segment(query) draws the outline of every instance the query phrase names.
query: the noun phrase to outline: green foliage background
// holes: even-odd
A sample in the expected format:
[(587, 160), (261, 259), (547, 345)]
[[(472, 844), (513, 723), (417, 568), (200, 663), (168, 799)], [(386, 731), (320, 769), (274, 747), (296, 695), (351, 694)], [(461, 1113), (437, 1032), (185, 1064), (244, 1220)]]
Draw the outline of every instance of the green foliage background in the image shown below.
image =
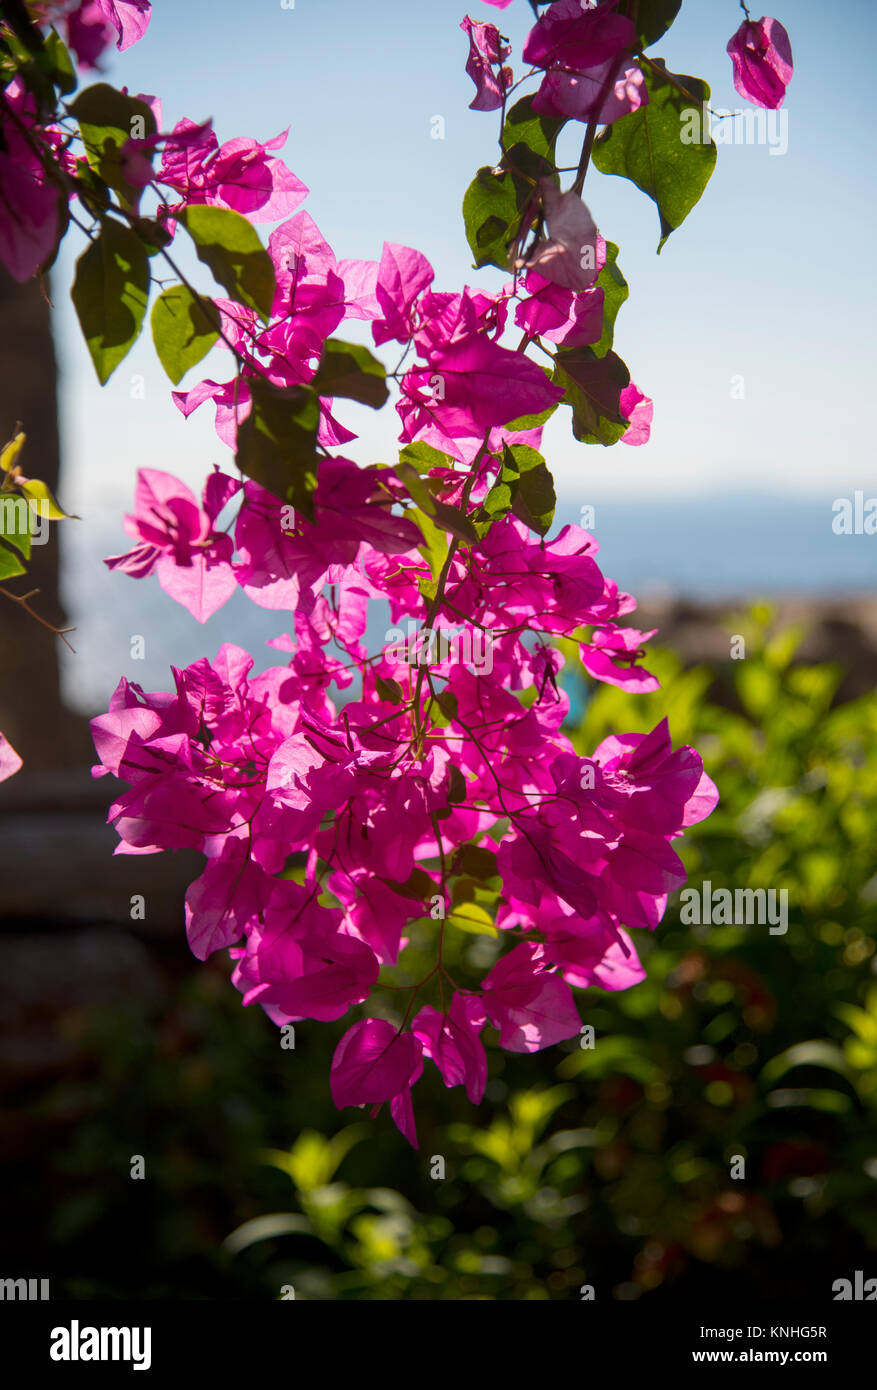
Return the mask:
[[(281, 1050), (278, 1033), (258, 1009), (243, 1009), (220, 961), (198, 966), (181, 948), (167, 1009), (134, 1011), (123, 999), (114, 1013), (61, 1020), (87, 1048), (88, 1068), (30, 1101), (27, 1116), (48, 1138), (7, 1176), (6, 1248), (13, 1263), (53, 1275), (53, 1297), (276, 1299), (292, 1286), (296, 1299), (579, 1299), (588, 1284), (598, 1299), (712, 1297), (744, 1291), (746, 1298), (829, 1297), (832, 1280), (873, 1266), (877, 1237), (877, 872), (877, 696), (835, 705), (840, 670), (794, 663), (799, 631), (771, 632), (766, 608), (727, 624), (746, 639), (746, 659), (727, 663), (723, 684), (661, 652), (651, 663), (664, 686), (655, 696), (633, 697), (606, 685), (590, 692), (576, 737), (585, 752), (612, 730), (646, 730), (667, 713), (675, 743), (694, 743), (723, 796), (715, 815), (687, 835), (683, 852), (693, 886), (787, 888), (789, 932), (772, 936), (766, 927), (683, 926), (676, 898), (655, 934), (635, 933), (649, 979), (625, 993), (581, 992), (581, 1015), (597, 1034), (592, 1050), (575, 1041), (526, 1058), (489, 1046), (489, 1094), (480, 1109), (441, 1085), (429, 1064), (415, 1094), (421, 1149), (413, 1153), (384, 1112), (376, 1119), (334, 1109), (327, 1086), (331, 1053), (346, 1025), (299, 1024), (295, 1050)], [(491, 936), (448, 931), (454, 977), (474, 984), (498, 947)], [(130, 1158), (146, 1157), (146, 1181), (130, 1180)], [(730, 1178), (735, 1156), (745, 1158), (745, 1179)], [(432, 1178), (437, 1155), (445, 1160), (446, 1177)]]

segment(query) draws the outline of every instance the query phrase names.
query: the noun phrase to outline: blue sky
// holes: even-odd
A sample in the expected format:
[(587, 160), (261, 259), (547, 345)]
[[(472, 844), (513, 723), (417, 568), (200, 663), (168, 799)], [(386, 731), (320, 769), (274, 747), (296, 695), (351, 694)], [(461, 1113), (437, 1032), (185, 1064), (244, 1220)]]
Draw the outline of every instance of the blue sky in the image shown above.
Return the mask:
[[(590, 171), (584, 194), (602, 233), (620, 245), (619, 261), (632, 289), (616, 325), (616, 346), (639, 386), (656, 399), (652, 441), (643, 448), (587, 448), (572, 441), (567, 410), (550, 423), (543, 443), (566, 512), (577, 512), (579, 499), (608, 505), (618, 535), (626, 508), (637, 517), (637, 536), (647, 536), (650, 507), (697, 508), (700, 528), (712, 498), (715, 535), (704, 542), (705, 562), (720, 543), (732, 571), (735, 551), (722, 500), (730, 493), (807, 505), (809, 527), (776, 540), (804, 548), (814, 525), (830, 528), (832, 499), (861, 488), (877, 494), (871, 427), (874, 225), (872, 86), (853, 56), (874, 49), (877, 6), (866, 0), (775, 0), (794, 47), (795, 74), (786, 102), (788, 151), (772, 155), (769, 145), (724, 144), (705, 196), (657, 257), (658, 217), (654, 205), (628, 182)], [(141, 44), (109, 61), (106, 80), (163, 97), (166, 127), (182, 117), (213, 118), (220, 141), (244, 134), (264, 140), (290, 126), (284, 159), (311, 190), (305, 205), (340, 257), (378, 258), (384, 238), (419, 248), (433, 261), (438, 289), (502, 283), (500, 271), (473, 271), (460, 213), (462, 195), (477, 168), (496, 159), (497, 116), (467, 109), (474, 90), (466, 73), (465, 0), (296, 0), (292, 10), (275, 0), (156, 0), (152, 24)], [(155, 587), (115, 577), (109, 592), (94, 550), (95, 527), (111, 535), (108, 552), (124, 546), (118, 518), (130, 501), (137, 466), (166, 467), (197, 487), (213, 462), (231, 462), (214, 433), (210, 406), (185, 422), (176, 410), (147, 334), (104, 389), (98, 386), (68, 299), (73, 261), (81, 248), (71, 235), (54, 276), (66, 469), (63, 498), (87, 522), (66, 540), (68, 592), (86, 649), (98, 652), (105, 615), (82, 611), (76, 580), (88, 568), (96, 603), (124, 607), (123, 631), (143, 631), (137, 605), (159, 604), (171, 629), (180, 615)], [(674, 71), (708, 80), (714, 108), (740, 110), (724, 45), (743, 18), (735, 0), (684, 0), (681, 16), (653, 52)], [(364, 462), (391, 457), (396, 413), (345, 407), (344, 417), (362, 436), (347, 452)], [(525, 0), (501, 12), (471, 0), (472, 17), (499, 22), (518, 53), (533, 16)], [(817, 560), (820, 582), (840, 584), (850, 549), (840, 540)], [(186, 387), (206, 375), (227, 379), (227, 362), (216, 352), (185, 378)], [(671, 554), (664, 571), (656, 542), (648, 573), (676, 582)], [(564, 163), (576, 162), (580, 132), (568, 131)], [(436, 115), (444, 117), (445, 139), (430, 138)], [(732, 399), (733, 380), (743, 377), (744, 399)], [(197, 267), (198, 283), (211, 287), (207, 268)], [(746, 568), (740, 560), (738, 588), (745, 588)]]
[[(871, 83), (853, 80), (850, 52), (867, 51), (877, 36), (877, 7), (868, 0), (777, 0), (792, 40), (796, 71), (787, 100), (789, 151), (775, 156), (768, 145), (724, 145), (706, 195), (657, 257), (657, 210), (632, 184), (591, 171), (584, 194), (603, 234), (621, 245), (619, 262), (632, 288), (617, 325), (616, 345), (636, 381), (657, 402), (653, 440), (646, 448), (585, 449), (573, 443), (564, 411), (545, 436), (558, 483), (602, 494), (680, 496), (731, 488), (832, 496), (877, 482), (868, 430), (871, 372), (874, 204)], [(285, 159), (312, 191), (305, 205), (340, 256), (379, 257), (383, 238), (417, 246), (433, 261), (439, 288), (501, 283), (499, 271), (473, 271), (460, 216), (460, 199), (477, 166), (495, 158), (496, 115), (470, 111), (462, 0), (375, 0), (297, 0), (290, 10), (277, 0), (156, 2), (151, 27), (140, 44), (110, 62), (108, 80), (163, 96), (166, 125), (182, 116), (213, 117), (220, 140), (244, 133), (264, 140), (290, 125)], [(207, 417), (182, 422), (147, 338), (103, 391), (96, 383), (65, 293), (76, 244), (71, 237), (56, 278), (67, 457), (75, 499), (83, 503), (125, 496), (135, 467), (162, 458), (194, 479), (221, 453)], [(742, 16), (733, 0), (685, 0), (681, 15), (655, 52), (674, 70), (707, 79), (717, 108), (740, 109), (724, 45)], [(532, 15), (524, 0), (502, 12), (472, 0), (473, 18), (498, 19), (518, 51)], [(392, 445), (394, 412), (384, 421), (362, 410), (360, 458), (378, 456)], [(130, 399), (133, 374), (144, 375), (145, 401)], [(445, 117), (445, 139), (429, 136), (434, 115)], [(743, 377), (744, 400), (731, 398), (734, 377)]]

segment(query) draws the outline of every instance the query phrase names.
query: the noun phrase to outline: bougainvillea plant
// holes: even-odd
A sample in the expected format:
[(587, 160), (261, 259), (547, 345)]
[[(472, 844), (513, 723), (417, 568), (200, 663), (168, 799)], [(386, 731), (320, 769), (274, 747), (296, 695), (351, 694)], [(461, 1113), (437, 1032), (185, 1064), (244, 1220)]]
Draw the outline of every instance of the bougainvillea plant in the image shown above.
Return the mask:
[[(272, 642), (279, 663), (257, 676), (252, 656), (234, 644), (173, 674), (173, 690), (149, 693), (124, 678), (93, 729), (99, 767), (126, 784), (109, 811), (125, 854), (196, 848), (206, 860), (185, 901), (189, 943), (199, 959), (227, 949), (235, 986), (277, 1024), (338, 1019), (362, 1005), (403, 952), (415, 921), (434, 925), (435, 961), (426, 977), (399, 991), (396, 1017), (360, 1017), (342, 1036), (330, 1069), (337, 1106), (389, 1106), (398, 1128), (416, 1145), (412, 1090), (427, 1061), (477, 1104), (488, 1073), (481, 1033), (489, 1020), (506, 1050), (533, 1052), (580, 1033), (575, 988), (627, 989), (644, 976), (629, 932), (655, 928), (686, 874), (673, 844), (716, 805), (717, 793), (693, 748), (673, 748), (666, 721), (647, 735), (621, 733), (580, 757), (562, 728), (569, 707), (557, 674), (571, 660), (595, 679), (646, 692), (658, 684), (642, 664), (650, 635), (623, 623), (636, 603), (599, 569), (597, 541), (577, 524), (552, 533), (556, 491), (540, 443), (549, 416), (568, 408), (576, 440), (605, 447), (648, 440), (653, 407), (613, 348), (614, 323), (628, 286), (582, 195), (589, 168), (630, 178), (658, 205), (662, 244), (700, 198), (716, 159), (713, 141), (681, 142), (682, 118), (708, 104), (709, 87), (645, 53), (673, 23), (682, 0), (563, 0), (536, 5), (516, 81), (511, 45), (494, 24), (464, 18), (474, 110), (499, 113), (499, 160), (480, 169), (463, 199), (465, 228), (476, 266), (504, 271), (500, 289), (440, 289), (422, 252), (387, 241), (378, 261), (338, 259), (302, 203), (308, 192), (279, 156), (286, 139), (219, 141), (210, 124), (166, 120), (158, 99), (78, 81), (111, 42), (123, 50), (142, 36), (151, 15), (147, 0), (87, 0), (79, 5), (4, 3), (0, 63), (0, 259), (19, 281), (46, 270), (71, 223), (87, 236), (71, 293), (99, 379), (105, 383), (139, 335), (160, 265), (164, 283), (150, 311), (155, 351), (175, 387), (215, 344), (228, 350), (229, 374), (172, 393), (183, 416), (212, 401), (218, 435), (233, 453), (228, 472), (214, 467), (199, 498), (166, 471), (141, 470), (126, 527), (132, 547), (106, 563), (138, 579), (154, 573), (163, 589), (203, 623), (239, 589), (290, 629)], [(729, 44), (738, 91), (762, 105), (780, 105), (793, 65), (783, 26), (747, 17)], [(381, 409), (392, 399), (399, 418), (399, 460), (363, 468), (346, 458), (345, 400)], [(459, 922), (498, 934), (505, 948), (477, 991), (457, 987), (442, 957), (445, 933)], [(188, 240), (225, 295), (198, 290), (177, 267), (175, 242)], [(378, 652), (363, 644), (371, 604), (386, 601), (395, 627)], [(396, 365), (337, 335), (347, 320), (361, 320)], [(558, 169), (555, 144), (567, 124), (582, 132), (578, 167)], [(20, 536), (0, 539), (1, 578), (25, 571)], [(0, 739), (0, 779), (18, 770), (17, 755)], [(9, 464), (4, 487), (35, 487)], [(274, 224), (264, 247), (254, 224)]]

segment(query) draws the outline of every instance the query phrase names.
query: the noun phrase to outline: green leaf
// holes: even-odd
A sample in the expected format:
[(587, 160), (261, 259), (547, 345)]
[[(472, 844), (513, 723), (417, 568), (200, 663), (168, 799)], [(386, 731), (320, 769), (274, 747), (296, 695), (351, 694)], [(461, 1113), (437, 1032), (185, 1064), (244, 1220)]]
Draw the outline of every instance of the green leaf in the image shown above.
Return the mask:
[(7, 0), (2, 6), (3, 29), (0, 35), (0, 54), (4, 60), (2, 67), (2, 84), (4, 88), (13, 77), (18, 77), (36, 99), (38, 115), (50, 121), (55, 114), (56, 100), (55, 85), (62, 92), (72, 91), (76, 84), (74, 77), (71, 85), (72, 65), (64, 47), (54, 30), (45, 35), (41, 33), (23, 0)]
[(556, 497), (553, 480), (543, 457), (535, 450), (520, 444), (504, 445), (502, 469), (496, 483), (488, 493), (482, 505), (481, 512), (488, 520), (479, 523), (479, 533), (483, 538), (493, 521), (511, 512), (529, 528), (544, 536), (550, 528), (556, 504)]
[(384, 405), (389, 394), (386, 384), (386, 368), (367, 348), (330, 338), (325, 343), (321, 363), (316, 376), (310, 384), (318, 396), (325, 397), (339, 396), (352, 399), (377, 409)]
[(0, 537), (18, 550), (25, 560), (30, 558), (31, 544), (30, 509), (26, 500), (13, 492), (0, 492)]
[(313, 495), (316, 488), (318, 461), (316, 438), (320, 412), (317, 396), (308, 387), (293, 387), (282, 391), (259, 377), (249, 381), (252, 398), (252, 411), (238, 428), (236, 463), (241, 472), (258, 482), (276, 497), (291, 504), (309, 520), (313, 520)]
[(0, 467), (3, 471), (8, 472), (17, 466), (17, 461), (26, 441), (26, 436), (20, 429), (11, 440), (0, 450)]
[(290, 1151), (266, 1150), (263, 1155), (264, 1161), (286, 1173), (300, 1192), (308, 1193), (328, 1185), (347, 1153), (360, 1141), (371, 1136), (370, 1126), (363, 1124), (349, 1126), (328, 1140), (313, 1130), (303, 1130)]
[(646, 48), (658, 41), (674, 21), (681, 7), (682, 0), (638, 0), (636, 19), (638, 39), (641, 48)]
[(599, 358), (589, 347), (558, 351), (555, 359), (556, 365), (553, 381), (565, 388), (567, 400), (573, 411), (573, 435), (582, 443), (597, 443), (608, 446), (618, 441), (628, 428), (628, 422), (620, 411), (620, 393), (630, 382), (629, 371), (623, 362), (613, 351)]
[(376, 689), (380, 700), (395, 705), (401, 705), (405, 703), (405, 694), (400, 684), (395, 680), (378, 676), (376, 680)]
[(152, 336), (158, 357), (171, 381), (176, 385), (189, 369), (200, 361), (218, 340), (219, 335), (217, 327), (218, 313), (210, 300), (193, 294), (184, 284), (167, 288), (155, 303), (151, 317)]
[[(95, 172), (84, 158), (76, 161), (75, 183), (77, 195), (84, 209), (94, 218), (102, 217), (107, 211), (111, 202), (110, 190), (104, 182)], [(138, 233), (144, 241), (146, 240), (138, 226)]]
[(81, 519), (74, 514), (69, 514), (65, 512), (45, 482), (37, 479), (28, 479), (19, 483), (19, 487), (22, 494), (34, 508), (39, 511), (51, 521), (56, 521), (66, 519)]
[(478, 902), (479, 884), (471, 877), (456, 878), (452, 886), (451, 893), (452, 906), (456, 906), (460, 903)]
[(513, 499), (513, 490), (511, 484), (507, 482), (501, 481), (495, 484), (486, 496), (482, 505), (483, 510), (492, 521), (500, 519), (511, 511)]
[(418, 584), (421, 596), (429, 600), (435, 597), (438, 582), (448, 551), (448, 539), (446, 530), (436, 525), (432, 518), (418, 507), (406, 514), (417, 525), (424, 537), (424, 543), (417, 547), (430, 566), (431, 580), (419, 579)]
[(766, 665), (775, 671), (781, 672), (787, 670), (798, 648), (807, 634), (806, 623), (792, 624), (778, 633), (765, 645), (764, 658)]
[(209, 267), (217, 281), (225, 288), (230, 298), (255, 309), (265, 322), (269, 320), (275, 289), (275, 280), (272, 262), (252, 225), (240, 214), (232, 210), (197, 204), (182, 211), (178, 217), (194, 241), (199, 259)]
[(531, 153), (553, 161), (553, 152), (559, 132), (566, 123), (565, 119), (536, 114), (532, 109), (533, 95), (523, 97), (508, 111), (502, 133), (501, 143), (503, 151), (509, 153), (518, 145), (526, 146)]
[(422, 480), (416, 469), (409, 463), (401, 461), (394, 470), (408, 490), (409, 494), (420, 510), (440, 528), (466, 544), (477, 544), (479, 537), (474, 525), (462, 511), (438, 500)]
[(849, 1068), (842, 1052), (836, 1044), (817, 1039), (795, 1044), (770, 1060), (762, 1070), (760, 1079), (765, 1087), (771, 1087), (789, 1071), (798, 1066), (813, 1066), (825, 1068), (836, 1072), (845, 1077), (849, 1077)]
[(857, 1035), (863, 1042), (873, 1047), (877, 1047), (877, 1016), (850, 1004), (842, 1002), (834, 1007), (834, 1013), (845, 1022)]
[(400, 463), (394, 467), (393, 471), (406, 487), (411, 498), (428, 516), (434, 517), (435, 511), (436, 499), (427, 482), (422, 479), (417, 469), (400, 456)]
[(455, 764), (449, 764), (449, 777), (448, 802), (452, 805), (462, 804), (466, 802), (467, 784), (465, 776)]
[[(14, 437), (0, 452), (0, 469), (9, 474), (17, 490), (17, 495), (32, 510), (51, 520), (67, 519), (68, 515), (61, 507), (44, 481), (24, 477), (18, 460), (26, 441), (26, 434), (19, 430)], [(14, 528), (16, 534), (22, 534), (22, 511), (19, 505), (12, 510), (6, 505), (5, 512), (18, 517)], [(0, 506), (5, 502), (14, 501), (16, 494), (0, 490)], [(29, 555), (31, 527), (28, 518), (26, 547)]]
[(7, 43), (17, 55), (28, 54), (38, 59), (45, 51), (45, 40), (22, 0), (15, 0), (15, 3), (2, 4), (2, 19), (8, 28), (4, 37)]
[(448, 916), (447, 920), (460, 929), (467, 933), (497, 937), (499, 933), (491, 917), (485, 910), (475, 903), (471, 902), (466, 902), (455, 906)]
[(137, 118), (142, 118), (145, 128), (142, 139), (156, 133), (155, 119), (151, 108), (143, 102), (104, 83), (98, 83), (83, 90), (70, 105), (70, 111), (79, 123), (84, 139), (100, 141), (101, 133), (110, 133), (115, 136), (120, 144), (130, 138), (135, 138), (135, 132), (140, 129), (140, 122)]
[(312, 1227), (305, 1216), (289, 1213), (274, 1213), (251, 1218), (235, 1229), (223, 1242), (222, 1248), (229, 1256), (235, 1256), (254, 1244), (292, 1234), (308, 1235), (313, 1238)]
[(597, 344), (591, 345), (595, 354), (602, 358), (612, 347), (614, 339), (614, 325), (620, 308), (629, 295), (629, 287), (617, 264), (618, 248), (614, 243), (606, 242), (606, 261), (595, 283), (595, 287), (602, 288), (604, 293), (603, 330), (601, 338)]
[(534, 198), (539, 180), (546, 177), (559, 182), (552, 151), (561, 122), (533, 115), (529, 97), (515, 105), (509, 114), (503, 134), (504, 152), (497, 167), (485, 166), (480, 169), (464, 195), (463, 212), (467, 238), (478, 267), (491, 263), (504, 270), (510, 269), (510, 247), (518, 236), (523, 215)]
[[(522, 431), (542, 427), (558, 408), (560, 401), (555, 401), (543, 411), (537, 414), (533, 414), (520, 417), (508, 423), (504, 428), (509, 431)], [(552, 370), (543, 366), (541, 368), (548, 380), (552, 380)]]
[(127, 205), (133, 206), (137, 203), (141, 190), (127, 181), (122, 168), (122, 147), (130, 138), (144, 138), (156, 133), (155, 119), (151, 110), (144, 102), (117, 90), (105, 83), (98, 83), (82, 91), (71, 104), (70, 110), (78, 121), (89, 165), (106, 185), (120, 193)]
[(400, 452), (400, 461), (410, 464), (418, 473), (423, 474), (437, 467), (450, 468), (455, 467), (455, 461), (451, 456), (441, 452), (424, 442), (416, 442), (404, 446)]
[(381, 880), (397, 894), (404, 897), (417, 900), (423, 903), (436, 894), (436, 882), (422, 869), (416, 866), (412, 871), (407, 880), (401, 883), (381, 876)]
[(760, 720), (774, 705), (780, 694), (780, 682), (778, 674), (764, 665), (748, 661), (740, 661), (735, 672), (737, 689), (745, 711), (756, 720)]
[(105, 383), (128, 352), (140, 333), (148, 299), (150, 276), (146, 253), (138, 237), (126, 226), (107, 217), (102, 223), (100, 233), (77, 261), (75, 278), (71, 294), (87, 344), (101, 384)]
[(432, 507), (432, 515), (439, 526), (452, 535), (459, 541), (468, 545), (477, 545), (479, 538), (478, 534), (471, 520), (458, 509), (433, 498)]
[(72, 60), (68, 50), (54, 29), (46, 36), (45, 51), (48, 73), (61, 95), (67, 95), (74, 91), (77, 85), (77, 78)]
[(498, 877), (497, 857), (495, 852), (487, 848), (466, 843), (455, 855), (452, 866), (452, 873), (463, 874), (482, 882)]
[[(544, 425), (556, 411), (561, 402), (556, 401), (544, 411), (538, 414), (520, 417), (513, 421), (508, 422), (503, 428), (508, 431), (523, 431), (538, 428)], [(550, 380), (552, 375), (549, 369), (546, 373)]]
[(467, 239), (473, 254), (476, 267), (492, 264), (504, 270), (509, 269), (509, 246), (517, 232), (523, 207), (520, 197), (520, 187), (510, 172), (486, 166), (480, 169), (464, 195), (463, 212)]
[(133, 224), (133, 229), (143, 242), (148, 255), (153, 256), (171, 243), (173, 239), (172, 235), (157, 219), (145, 217), (137, 217)]
[(515, 104), (507, 116), (501, 139), (503, 153), (500, 163), (502, 169), (509, 171), (513, 178), (516, 198), (516, 210), (509, 229), (512, 235), (517, 231), (521, 214), (532, 195), (540, 178), (547, 176), (557, 181), (554, 153), (557, 136), (567, 121), (534, 113), (532, 107), (533, 97), (528, 95)]
[(0, 581), (26, 573), (26, 569), (15, 550), (0, 541)]
[(436, 692), (434, 698), (435, 702), (438, 706), (444, 719), (449, 722), (457, 717), (458, 709), (458, 701), (456, 695), (452, 692), (448, 690)]
[[(712, 139), (702, 143), (703, 105), (709, 101), (710, 87), (699, 79), (684, 75), (667, 80), (664, 62), (656, 58), (654, 67), (644, 64), (644, 75), (649, 94), (648, 104), (624, 116), (606, 128), (594, 143), (592, 161), (601, 172), (627, 178), (655, 201), (659, 211), (661, 235), (658, 247), (659, 253), (673, 229), (679, 226), (702, 195), (716, 162), (716, 147)], [(691, 95), (683, 96), (674, 83), (685, 89)]]
[(502, 481), (511, 483), (513, 488), (512, 513), (529, 528), (542, 536), (546, 535), (553, 521), (556, 504), (556, 496), (553, 479), (543, 457), (535, 450), (521, 444), (505, 445)]
[(806, 1107), (834, 1114), (843, 1114), (852, 1108), (851, 1097), (836, 1090), (813, 1088), (795, 1088), (787, 1090), (775, 1090), (768, 1095), (767, 1103), (776, 1108), (795, 1108)]

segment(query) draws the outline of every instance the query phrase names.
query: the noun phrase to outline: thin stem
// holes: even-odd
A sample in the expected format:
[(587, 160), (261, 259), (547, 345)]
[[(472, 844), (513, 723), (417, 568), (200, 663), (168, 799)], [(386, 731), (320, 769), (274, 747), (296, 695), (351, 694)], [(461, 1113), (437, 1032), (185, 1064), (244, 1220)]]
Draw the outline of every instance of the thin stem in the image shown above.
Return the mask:
[(592, 115), (588, 124), (583, 144), (576, 178), (571, 190), (581, 197), (599, 121), (601, 111), (614, 85), (615, 79), (615, 71), (611, 66), (602, 86)]
[(34, 589), (23, 595), (17, 595), (0, 585), (0, 594), (21, 606), (35, 621), (61, 639), (71, 652), (75, 654), (75, 650), (66, 638), (66, 633), (76, 631), (73, 627), (61, 629), (42, 617), (31, 608), (29, 601), (40, 593), (39, 589)]
[[(444, 591), (453, 561), (459, 548), (459, 541), (457, 537), (453, 537), (440, 573), (435, 595), (427, 612), (424, 624), (425, 629), (431, 628), (444, 600)], [(472, 463), (469, 475), (464, 485), (458, 510), (465, 516), (468, 499), (477, 477), (479, 465), (487, 450), (491, 431), (488, 427), (483, 441)], [(414, 714), (418, 751), (422, 745), (423, 731), (420, 726), (420, 701), (425, 671), (425, 666), (419, 665), (414, 700)]]
[[(434, 812), (430, 814), (439, 853), (443, 907), (448, 911), (447, 868), (440, 828), (437, 817)], [(445, 919), (443, 914), (440, 927), (437, 960), (437, 969), (440, 970), (442, 966), (442, 957), (444, 941)]]
[(644, 53), (640, 52), (636, 55), (639, 60), (646, 63), (653, 72), (665, 80), (694, 106), (705, 106), (712, 116), (718, 115), (711, 107), (688, 91), (669, 71), (658, 65)]

